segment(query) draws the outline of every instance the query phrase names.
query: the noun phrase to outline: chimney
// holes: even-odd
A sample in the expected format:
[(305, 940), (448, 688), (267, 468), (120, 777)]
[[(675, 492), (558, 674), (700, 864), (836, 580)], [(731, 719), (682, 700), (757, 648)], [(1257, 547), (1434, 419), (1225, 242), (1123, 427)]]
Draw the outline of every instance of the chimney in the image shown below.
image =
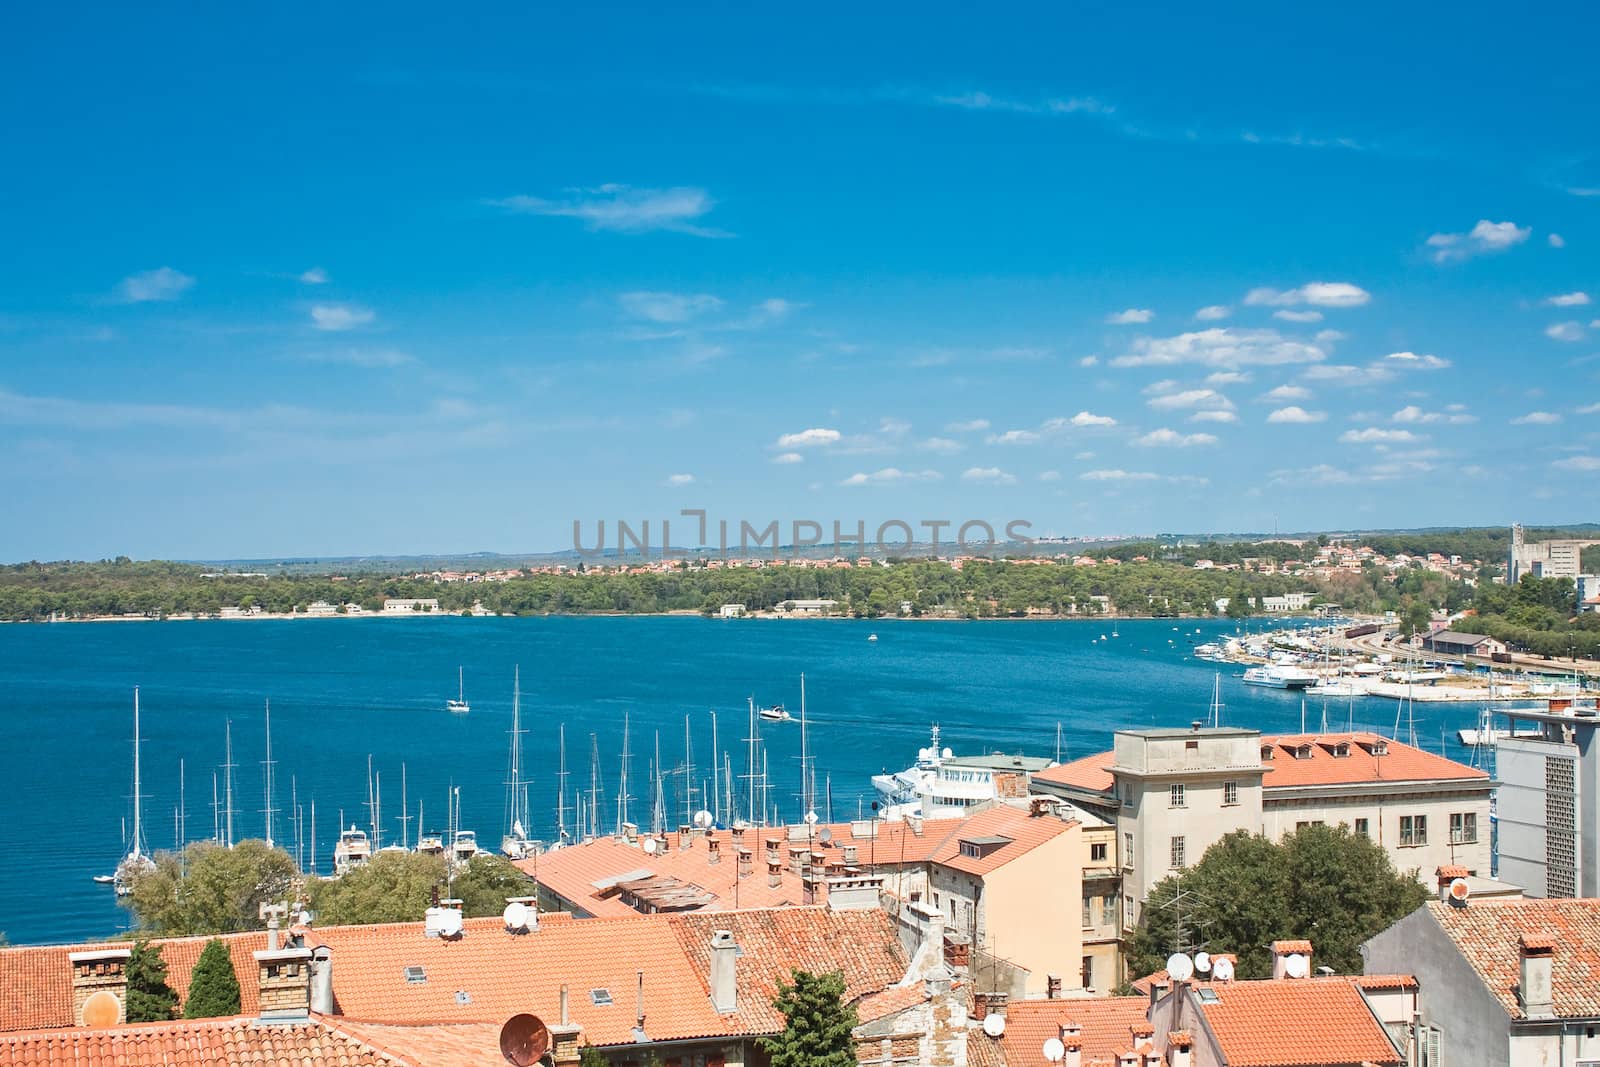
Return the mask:
[(1468, 877), (1469, 873), (1467, 867), (1456, 865), (1447, 865), (1436, 868), (1436, 875), (1439, 899), (1443, 902), (1461, 906), (1465, 906), (1465, 900), (1453, 900), (1451, 892), (1451, 883), (1457, 879)]
[(259, 997), (259, 1020), (264, 1023), (305, 1021), (311, 1006), (311, 974), (312, 950), (303, 946), (255, 951), (253, 955), (257, 965)]
[(793, 846), (788, 849), (788, 865), (790, 872), (798, 874), (803, 873), (803, 868), (809, 856), (809, 850), (803, 847)]
[(749, 848), (739, 847), (737, 851), (737, 876), (741, 878), (746, 877), (753, 873), (753, 854)]
[(769, 836), (764, 839), (767, 856), (767, 863), (772, 864), (781, 864), (782, 860), (781, 850), (782, 846), (782, 838), (775, 836)]
[(331, 970), (331, 951), (325, 944), (312, 950), (310, 986), (310, 1010), (321, 1015), (332, 1015), (335, 1011)]
[(1007, 991), (994, 990), (988, 993), (988, 1013), (1004, 1019), (1007, 1014), (1009, 995)]
[(977, 1020), (981, 1021), (989, 1015), (989, 992), (975, 991), (973, 995), (974, 1008), (973, 1015)]
[(745, 829), (743, 826), (735, 825), (730, 829), (730, 840), (736, 849), (742, 847), (744, 843)]
[(1553, 936), (1546, 934), (1524, 933), (1519, 939), (1521, 962), (1519, 993), (1525, 1016), (1529, 1018), (1549, 1018), (1553, 1016), (1552, 968), (1556, 943)]
[[(1272, 977), (1276, 979), (1309, 977), (1313, 944), (1307, 940), (1275, 940), (1271, 945), (1273, 964)], [(1290, 963), (1291, 958), (1296, 956), (1303, 957), (1303, 969)]]
[(708, 853), (708, 864), (714, 865), (720, 863), (720, 841), (714, 837), (707, 837)]
[(768, 881), (769, 887), (775, 889), (781, 886), (782, 882), (782, 863), (774, 859), (769, 859), (768, 866)]
[(575, 1067), (581, 1062), (581, 1052), (579, 1042), (582, 1032), (581, 1027), (570, 1023), (568, 986), (563, 983), (560, 993), (560, 1024), (549, 1027), (551, 1039), (551, 1059), (555, 1067)]
[(1150, 1004), (1153, 1009), (1163, 997), (1164, 998), (1172, 988), (1170, 981), (1162, 981), (1152, 980), (1150, 984)]
[(710, 983), (712, 1006), (720, 1014), (729, 1014), (737, 1011), (737, 975), (736, 962), (738, 947), (730, 930), (715, 930), (712, 935), (710, 947)]
[(1051, 974), (1047, 976), (1047, 983), (1046, 998), (1052, 1000), (1060, 998), (1062, 993), (1062, 978), (1058, 975)]
[(1074, 1022), (1062, 1022), (1059, 1027), (1058, 1035), (1064, 1049), (1062, 1067), (1081, 1067), (1083, 1042), (1081, 1026)]
[(848, 866), (856, 865), (858, 861), (858, 845), (850, 844), (842, 847), (842, 859), (844, 864)]
[(120, 1025), (126, 1018), (125, 1006), (127, 987), (126, 964), (132, 950), (126, 946), (73, 952), (69, 954), (72, 976), (74, 1026), (102, 1027)]
[(1192, 1067), (1193, 1061), (1193, 1037), (1188, 1031), (1174, 1031), (1167, 1034), (1168, 1067)]

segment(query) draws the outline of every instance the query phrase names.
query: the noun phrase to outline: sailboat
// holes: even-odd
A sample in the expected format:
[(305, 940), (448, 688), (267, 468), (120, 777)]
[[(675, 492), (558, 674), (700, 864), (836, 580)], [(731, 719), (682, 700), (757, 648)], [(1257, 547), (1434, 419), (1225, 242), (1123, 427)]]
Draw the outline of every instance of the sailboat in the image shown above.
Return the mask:
[(452, 713), (463, 714), (470, 712), (470, 704), (464, 700), (464, 668), (458, 666), (458, 698), (449, 700), (447, 704), (447, 710)]
[(522, 779), (520, 735), (524, 732), (520, 726), (520, 666), (514, 672), (513, 721), (510, 732), (509, 772), (507, 782), (507, 829), (501, 843), (500, 852), (512, 860), (530, 858), (537, 850), (535, 843), (529, 840), (526, 831), (529, 815), (527, 808), (527, 783)]
[[(133, 831), (128, 840), (129, 851), (119, 864), (114, 874), (109, 880), (119, 897), (131, 894), (133, 880), (138, 875), (155, 869), (155, 864), (148, 854), (142, 834), (142, 807), (139, 714), (139, 690), (135, 686), (134, 695), (133, 781)], [(95, 881), (105, 885), (106, 876), (96, 876)]]

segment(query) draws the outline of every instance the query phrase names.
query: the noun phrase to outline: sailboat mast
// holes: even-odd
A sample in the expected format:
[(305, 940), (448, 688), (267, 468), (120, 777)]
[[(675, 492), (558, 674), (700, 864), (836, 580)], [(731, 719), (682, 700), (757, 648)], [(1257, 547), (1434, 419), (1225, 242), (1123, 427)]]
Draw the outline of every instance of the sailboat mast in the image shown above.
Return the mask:
[(224, 766), (226, 787), (225, 791), (226, 805), (225, 809), (226, 817), (225, 825), (226, 833), (225, 846), (230, 849), (234, 846), (234, 812), (233, 783), (235, 764), (232, 756), (231, 739), (231, 719), (225, 723), (225, 762)]
[(749, 735), (746, 740), (747, 744), (747, 776), (749, 780), (749, 800), (748, 813), (754, 822), (758, 812), (765, 810), (757, 805), (757, 762), (756, 753), (758, 741), (755, 706), (752, 695), (749, 699)]
[[(409, 814), (407, 773), (406, 764), (402, 762), (402, 814), (398, 819), (402, 824), (402, 848), (409, 850), (409, 842), (408, 825), (411, 818)], [(419, 834), (421, 828), (419, 824)]]
[(659, 835), (664, 832), (665, 818), (663, 770), (660, 758), (660, 734), (655, 730), (654, 760), (653, 767), (654, 771), (655, 787), (652, 817), (652, 832)]
[(139, 689), (136, 685), (134, 692), (134, 736), (133, 740), (134, 766), (134, 818), (131, 854), (135, 857), (142, 856), (142, 788), (140, 746), (140, 726)]
[(263, 762), (264, 776), (264, 800), (265, 838), (268, 849), (274, 846), (273, 832), (273, 816), (275, 809), (273, 802), (273, 778), (275, 763), (272, 757), (270, 721), (270, 699), (265, 704), (265, 758)]
[(808, 749), (805, 683), (803, 672), (800, 676), (801, 746), (801, 815), (803, 820), (812, 810), (813, 805), (809, 770), (810, 758)]
[(213, 799), (212, 803), (213, 815), (213, 832), (212, 839), (214, 843), (220, 844), (222, 840), (221, 832), (218, 775), (214, 769), (213, 774)]
[(631, 755), (629, 748), (629, 738), (630, 728), (629, 713), (625, 712), (623, 742), (620, 763), (620, 779), (618, 796), (616, 833), (620, 836), (623, 832), (624, 825), (629, 821), (627, 808), (628, 796), (628, 774)]
[(722, 822), (721, 801), (721, 792), (719, 788), (718, 760), (717, 717), (713, 709), (710, 713), (711, 721), (712, 747), (712, 774), (711, 779), (713, 803), (712, 810), (714, 821)]
[(316, 816), (315, 799), (313, 798), (310, 805), (310, 817), (309, 840), (310, 851), (309, 858), (309, 868), (311, 873), (315, 873), (317, 869), (317, 858), (315, 834)]
[(683, 770), (685, 826), (693, 825), (693, 776), (692, 745), (690, 731), (690, 718), (686, 713), (684, 722), (685, 730), (685, 757)]
[(181, 852), (184, 847), (186, 835), (186, 781), (185, 760), (180, 756), (179, 793), (179, 801), (176, 820), (177, 849)]
[(557, 842), (565, 842), (567, 838), (566, 809), (567, 787), (567, 772), (565, 746), (565, 727), (563, 722), (559, 725), (558, 789), (558, 804), (557, 808), (558, 824)]
[(590, 838), (599, 836), (600, 826), (599, 791), (599, 761), (597, 735), (591, 732), (591, 784), (587, 815), (587, 834)]

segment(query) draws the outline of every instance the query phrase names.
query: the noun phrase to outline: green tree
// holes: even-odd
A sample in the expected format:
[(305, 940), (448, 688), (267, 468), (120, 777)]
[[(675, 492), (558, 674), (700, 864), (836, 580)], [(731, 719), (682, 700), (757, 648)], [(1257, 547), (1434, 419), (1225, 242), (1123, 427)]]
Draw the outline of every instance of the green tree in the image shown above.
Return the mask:
[(227, 945), (221, 940), (212, 938), (202, 951), (192, 973), (182, 1016), (188, 1019), (225, 1017), (236, 1015), (241, 1011), (241, 989)]
[(457, 874), (452, 885), (453, 896), (462, 900), (463, 913), (468, 917), (490, 916), (502, 914), (508, 897), (534, 896), (536, 888), (535, 881), (503, 856), (480, 854), (471, 860), (464, 871)]
[(1426, 634), (1429, 629), (1431, 621), (1431, 613), (1427, 604), (1419, 601), (1414, 601), (1405, 607), (1402, 617), (1400, 629), (1403, 636), (1411, 636), (1418, 633)]
[(854, 1067), (857, 1062), (852, 1031), (859, 1022), (855, 1007), (844, 1003), (845, 982), (841, 972), (818, 974), (792, 970), (793, 984), (780, 982), (773, 1004), (786, 1018), (785, 1029), (771, 1039), (760, 1039), (760, 1045), (770, 1056), (773, 1067)]
[(1277, 842), (1238, 830), (1215, 843), (1194, 867), (1160, 882), (1152, 889), (1132, 944), (1133, 972), (1143, 975), (1162, 968), (1171, 953), (1201, 951), (1235, 953), (1239, 978), (1267, 977), (1271, 970), (1270, 944), (1274, 939), (1310, 939), (1318, 962), (1348, 974), (1361, 971), (1360, 944), (1419, 906), (1429, 895), (1412, 872), (1397, 872), (1381, 846), (1342, 827), (1307, 826)]
[(126, 1020), (131, 1023), (169, 1020), (174, 1018), (178, 997), (167, 981), (167, 966), (162, 957), (160, 946), (150, 946), (147, 940), (139, 939), (134, 944), (126, 964), (127, 991), (126, 998)]
[(580, 1050), (579, 1067), (611, 1067), (609, 1059), (596, 1047), (592, 1045), (583, 1045)]
[(241, 932), (259, 928), (260, 905), (286, 898), (298, 873), (292, 858), (284, 850), (268, 847), (263, 840), (245, 840), (228, 849), (209, 841), (189, 844), (181, 857), (172, 853), (157, 854), (154, 868), (134, 875), (130, 894), (120, 901), (132, 910), (140, 929), (149, 933), (178, 936)]
[(410, 852), (387, 852), (379, 851), (367, 864), (349, 871), (337, 879), (313, 880), (306, 886), (312, 908), (321, 924), (340, 925), (419, 921), (430, 904), (436, 886), (444, 896), (447, 868), (443, 857)]

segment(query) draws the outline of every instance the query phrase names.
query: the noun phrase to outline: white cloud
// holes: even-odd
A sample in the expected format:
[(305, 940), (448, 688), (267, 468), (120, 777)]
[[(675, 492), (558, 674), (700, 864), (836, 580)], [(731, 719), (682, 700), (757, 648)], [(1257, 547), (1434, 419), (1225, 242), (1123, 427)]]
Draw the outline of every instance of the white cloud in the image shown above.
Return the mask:
[(1059, 481), (1061, 477), (1060, 472), (1055, 470), (1045, 470), (1038, 475), (1038, 479), (1043, 482), (1052, 482)]
[(1161, 428), (1140, 436), (1132, 442), (1136, 445), (1147, 447), (1178, 447), (1183, 448), (1214, 444), (1218, 440), (1214, 435), (1206, 433), (1182, 434), (1169, 428)]
[(1578, 414), (1588, 415), (1593, 414), (1600, 414), (1600, 402), (1596, 402), (1580, 407), (1576, 409)]
[(910, 423), (894, 417), (885, 416), (880, 419), (879, 433), (889, 436), (903, 436), (912, 428)]
[(1566, 243), (1563, 237), (1560, 234), (1552, 233), (1547, 236), (1547, 242), (1550, 247), (1559, 249), (1564, 248)]
[(769, 319), (775, 320), (784, 318), (803, 305), (780, 298), (769, 298), (760, 302), (756, 307), (757, 313)]
[(1584, 472), (1600, 471), (1600, 457), (1589, 455), (1577, 455), (1554, 461), (1553, 466), (1565, 470)]
[(982, 468), (974, 467), (968, 469), (961, 474), (962, 481), (1001, 485), (1014, 485), (1017, 481), (1015, 476), (996, 467)]
[(1358, 430), (1346, 430), (1338, 440), (1345, 443), (1371, 444), (1413, 443), (1421, 439), (1418, 435), (1408, 430), (1387, 429), (1376, 427), (1370, 427)]
[(1315, 281), (1295, 289), (1279, 290), (1263, 287), (1250, 290), (1244, 299), (1244, 304), (1260, 306), (1294, 307), (1303, 304), (1329, 308), (1346, 308), (1366, 305), (1371, 299), (1370, 293), (1354, 284), (1343, 282), (1327, 282)]
[(1302, 400), (1309, 399), (1312, 394), (1310, 390), (1302, 386), (1287, 384), (1282, 384), (1261, 395), (1263, 400), (1276, 402)]
[(1310, 411), (1295, 405), (1290, 405), (1273, 411), (1269, 414), (1266, 421), (1275, 424), (1310, 424), (1325, 421), (1327, 416), (1325, 412), (1319, 411)]
[(685, 486), (693, 483), (696, 480), (692, 474), (684, 473), (676, 473), (670, 475), (667, 479), (668, 486)]
[(1591, 303), (1591, 297), (1584, 291), (1574, 291), (1568, 293), (1556, 295), (1544, 299), (1541, 303), (1547, 306), (1565, 307), (1576, 306), (1585, 306)]
[(1095, 481), (1151, 481), (1158, 480), (1160, 476), (1150, 472), (1133, 472), (1120, 469), (1090, 470), (1079, 475), (1080, 480)]
[(1227, 397), (1213, 389), (1204, 388), (1186, 390), (1154, 396), (1146, 403), (1152, 408), (1160, 410), (1170, 410), (1199, 408), (1230, 409), (1234, 406)]
[(312, 362), (346, 365), (370, 369), (397, 367), (417, 363), (416, 358), (402, 351), (391, 349), (350, 349), (346, 350), (307, 353), (303, 358)]
[(1554, 340), (1565, 342), (1577, 342), (1584, 339), (1584, 330), (1582, 324), (1576, 321), (1567, 321), (1548, 326), (1544, 331), (1547, 336)]
[(1238, 422), (1238, 416), (1231, 410), (1203, 410), (1190, 415), (1188, 422), (1198, 422), (1233, 423)]
[(1387, 354), (1384, 359), (1394, 365), (1406, 369), (1417, 369), (1432, 370), (1449, 368), (1452, 364), (1449, 360), (1430, 354), (1418, 354), (1406, 351)]
[(1272, 313), (1274, 318), (1283, 321), (1297, 323), (1314, 323), (1322, 321), (1324, 317), (1322, 312), (1314, 310), (1299, 310), (1281, 309)]
[(1137, 338), (1132, 352), (1115, 358), (1112, 362), (1114, 366), (1167, 366), (1189, 363), (1232, 369), (1248, 365), (1272, 365), (1314, 363), (1325, 359), (1326, 352), (1316, 345), (1290, 339), (1271, 329), (1210, 328), (1165, 338)]
[(1090, 355), (1082, 358), (1078, 361), (1080, 366), (1085, 367), (1092, 367), (1098, 365), (1099, 361), (1099, 357), (1095, 355)]
[(1326, 382), (1333, 385), (1353, 387), (1376, 384), (1390, 381), (1394, 376), (1394, 372), (1379, 362), (1363, 367), (1350, 365), (1322, 364), (1308, 368), (1303, 376), (1308, 380)]
[(991, 422), (986, 419), (979, 418), (970, 420), (947, 423), (944, 428), (946, 432), (955, 433), (982, 432), (990, 428)]
[(1033, 431), (1020, 429), (1012, 429), (999, 434), (989, 435), (986, 439), (986, 443), (994, 445), (1016, 445), (1037, 443), (1040, 438), (1039, 434)]
[(857, 472), (839, 483), (843, 486), (887, 485), (910, 481), (927, 481), (938, 480), (942, 477), (938, 472), (929, 470), (917, 471), (905, 471), (890, 467), (873, 472)]
[(1429, 424), (1437, 423), (1454, 424), (1469, 424), (1477, 421), (1476, 417), (1463, 411), (1460, 405), (1451, 405), (1446, 412), (1428, 412), (1416, 405), (1407, 405), (1394, 413), (1391, 417), (1392, 421), (1402, 423)]
[(305, 284), (312, 285), (326, 284), (330, 279), (328, 272), (323, 268), (319, 266), (310, 268), (297, 276), (299, 281)]
[(1531, 228), (1518, 226), (1511, 222), (1492, 222), (1483, 218), (1467, 233), (1436, 233), (1427, 238), (1426, 245), (1433, 250), (1430, 257), (1437, 263), (1459, 262), (1480, 254), (1499, 253), (1527, 240), (1531, 233)]
[(1109, 416), (1097, 415), (1085, 410), (1077, 413), (1068, 420), (1075, 427), (1107, 427), (1117, 425), (1117, 420)]
[(1346, 339), (1347, 335), (1342, 331), (1331, 329), (1319, 330), (1315, 335), (1315, 339), (1318, 343), (1330, 345)]
[(641, 233), (660, 230), (704, 237), (726, 237), (726, 232), (698, 225), (696, 221), (711, 211), (716, 203), (704, 189), (691, 187), (654, 189), (609, 184), (590, 189), (569, 190), (564, 200), (521, 195), (487, 202), (514, 214), (577, 218), (590, 230), (626, 233)]
[(310, 313), (313, 325), (317, 330), (330, 331), (344, 331), (369, 324), (376, 319), (375, 313), (369, 309), (350, 304), (319, 304), (311, 306)]
[(960, 441), (934, 436), (921, 441), (918, 446), (921, 450), (943, 454), (953, 454), (964, 450), (965, 446)]
[(1562, 421), (1562, 416), (1558, 413), (1543, 411), (1534, 411), (1512, 419), (1510, 424), (1517, 425), (1549, 425), (1558, 423)]
[(1130, 308), (1119, 312), (1107, 315), (1106, 324), (1117, 325), (1144, 324), (1154, 320), (1155, 314), (1151, 309)]
[(119, 297), (123, 302), (132, 303), (176, 300), (195, 284), (196, 278), (166, 266), (134, 274), (122, 280), (118, 288)]
[(776, 447), (786, 450), (833, 444), (839, 441), (843, 435), (837, 430), (829, 428), (811, 428), (799, 432), (781, 435), (777, 440)]
[(804, 462), (804, 457), (801, 453), (795, 452), (784, 452), (773, 457), (772, 462), (779, 465), (789, 465), (800, 464)]
[(1218, 321), (1229, 317), (1233, 310), (1227, 305), (1210, 305), (1198, 309), (1193, 316), (1197, 321)]
[(1204, 379), (1204, 383), (1209, 386), (1220, 386), (1246, 383), (1250, 381), (1252, 376), (1247, 373), (1236, 371), (1218, 371), (1209, 375)]
[(618, 300), (624, 312), (630, 316), (664, 324), (683, 323), (703, 313), (716, 310), (722, 306), (722, 300), (711, 294), (682, 294), (667, 292), (635, 291), (619, 294)]

